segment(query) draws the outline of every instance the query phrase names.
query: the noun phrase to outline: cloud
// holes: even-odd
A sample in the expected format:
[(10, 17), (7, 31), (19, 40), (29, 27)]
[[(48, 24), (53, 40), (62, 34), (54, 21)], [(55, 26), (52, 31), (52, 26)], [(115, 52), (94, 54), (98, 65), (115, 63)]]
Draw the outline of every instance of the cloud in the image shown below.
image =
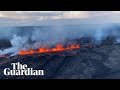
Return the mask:
[(64, 12), (63, 14), (63, 18), (88, 18), (89, 16), (88, 12), (86, 11), (71, 11), (67, 12)]
[(118, 19), (120, 14), (120, 11), (0, 11), (0, 24), (1, 26), (6, 24), (6, 25), (11, 24), (15, 25), (18, 24), (23, 24), (27, 25), (28, 24), (33, 23), (33, 21), (40, 21), (41, 23), (41, 20), (44, 24), (44, 21), (54, 20), (69, 19), (74, 19), (87, 20), (85, 19), (92, 20), (90, 19), (91, 17), (93, 21), (95, 19), (99, 21), (99, 19), (104, 20), (105, 22), (105, 18), (108, 18), (109, 16), (109, 20), (113, 21), (117, 20), (115, 21), (120, 21), (120, 19)]
[(20, 20), (21, 18), (21, 20), (28, 19), (29, 20), (30, 19), (34, 19), (39, 20), (40, 18), (40, 21), (42, 17), (43, 21), (45, 19), (55, 19), (70, 18), (84, 18), (88, 16), (87, 12), (81, 11), (0, 11), (0, 17), (3, 17), (16, 19)]

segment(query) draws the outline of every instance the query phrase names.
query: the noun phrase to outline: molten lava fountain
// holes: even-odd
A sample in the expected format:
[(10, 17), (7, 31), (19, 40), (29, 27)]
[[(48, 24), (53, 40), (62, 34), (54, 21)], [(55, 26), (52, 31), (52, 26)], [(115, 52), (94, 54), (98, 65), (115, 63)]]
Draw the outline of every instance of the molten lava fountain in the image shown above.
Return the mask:
[(75, 49), (80, 48), (80, 45), (79, 44), (73, 45), (73, 44), (69, 46), (65, 47), (62, 46), (62, 44), (58, 44), (55, 48), (39, 48), (37, 51), (33, 50), (29, 50), (27, 51), (23, 50), (18, 53), (18, 55), (25, 55), (29, 54), (42, 53), (51, 52), (55, 52), (67, 50)]

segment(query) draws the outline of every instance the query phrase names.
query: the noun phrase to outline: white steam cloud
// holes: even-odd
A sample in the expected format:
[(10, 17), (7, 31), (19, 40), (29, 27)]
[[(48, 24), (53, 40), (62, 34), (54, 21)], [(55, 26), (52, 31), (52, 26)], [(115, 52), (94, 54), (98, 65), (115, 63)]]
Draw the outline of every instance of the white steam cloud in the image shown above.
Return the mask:
[(80, 25), (70, 26), (62, 26), (58, 25), (58, 26), (47, 27), (42, 26), (44, 27), (25, 26), (27, 27), (17, 27), (9, 30), (8, 29), (9, 33), (8, 32), (4, 33), (6, 34), (6, 38), (10, 38), (10, 42), (12, 46), (12, 47), (2, 50), (0, 50), (0, 54), (10, 54), (12, 56), (16, 55), (20, 51), (22, 50), (37, 49), (41, 47), (50, 47), (55, 45), (59, 43), (65, 44), (66, 39), (75, 39), (83, 37), (87, 37), (90, 36), (94, 38), (94, 42), (98, 44), (99, 44), (110, 35), (111, 36), (115, 36), (116, 38), (116, 42), (119, 43), (120, 43), (120, 34), (119, 36), (120, 31), (120, 27), (117, 25), (108, 25), (104, 26), (104, 24), (101, 28), (101, 25), (99, 26), (94, 25), (94, 29), (92, 25), (87, 25), (89, 27), (86, 27), (86, 25), (79, 26)]

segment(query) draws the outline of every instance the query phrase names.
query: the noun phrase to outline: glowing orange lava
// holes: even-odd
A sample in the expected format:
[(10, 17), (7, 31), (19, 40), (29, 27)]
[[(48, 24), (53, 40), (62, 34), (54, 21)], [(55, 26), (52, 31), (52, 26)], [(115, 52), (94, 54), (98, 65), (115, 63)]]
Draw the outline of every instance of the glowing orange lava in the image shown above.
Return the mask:
[(59, 44), (54, 48), (49, 49), (51, 48), (39, 48), (36, 52), (35, 50), (31, 50), (25, 51), (23, 50), (18, 53), (19, 55), (23, 55), (32, 54), (39, 53), (52, 52), (62, 51), (67, 50), (73, 49), (80, 48), (80, 45), (79, 44), (75, 45), (71, 45), (67, 47), (64, 48), (61, 44)]

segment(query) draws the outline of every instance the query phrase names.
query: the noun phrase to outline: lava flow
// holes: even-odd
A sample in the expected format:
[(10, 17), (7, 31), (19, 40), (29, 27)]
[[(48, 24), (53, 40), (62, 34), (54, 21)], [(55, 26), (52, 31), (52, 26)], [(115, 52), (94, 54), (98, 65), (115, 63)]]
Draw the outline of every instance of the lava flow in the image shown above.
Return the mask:
[(51, 48), (39, 48), (36, 52), (35, 50), (31, 50), (25, 51), (23, 50), (18, 53), (18, 55), (22, 55), (31, 54), (40, 53), (53, 52), (61, 51), (73, 49), (80, 48), (80, 45), (79, 44), (75, 45), (71, 45), (67, 47), (64, 48), (61, 44), (59, 44), (54, 48), (49, 49)]

